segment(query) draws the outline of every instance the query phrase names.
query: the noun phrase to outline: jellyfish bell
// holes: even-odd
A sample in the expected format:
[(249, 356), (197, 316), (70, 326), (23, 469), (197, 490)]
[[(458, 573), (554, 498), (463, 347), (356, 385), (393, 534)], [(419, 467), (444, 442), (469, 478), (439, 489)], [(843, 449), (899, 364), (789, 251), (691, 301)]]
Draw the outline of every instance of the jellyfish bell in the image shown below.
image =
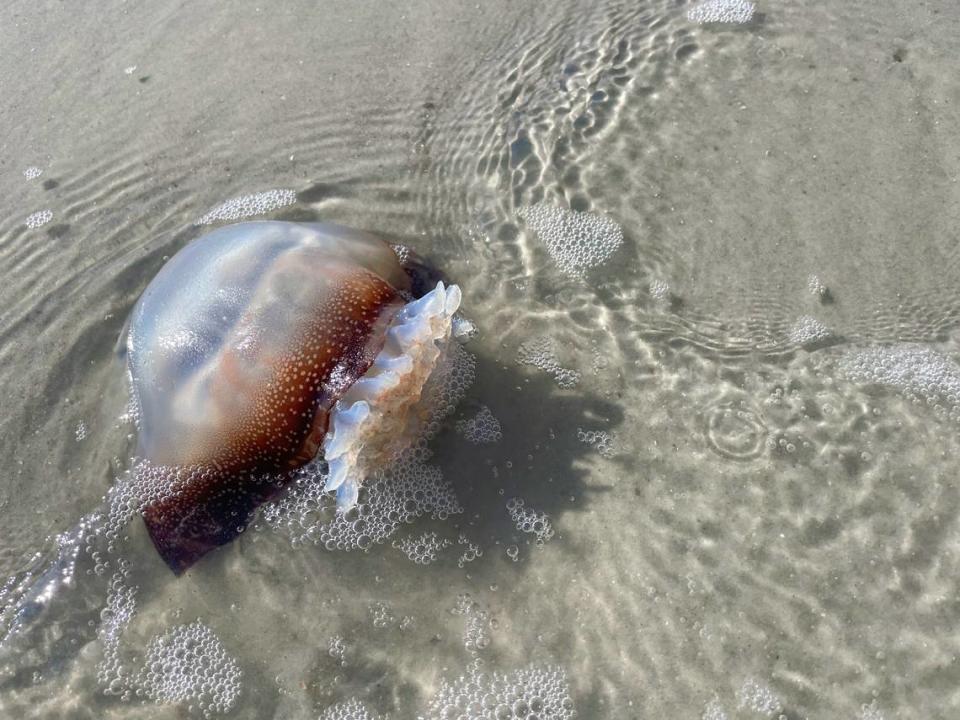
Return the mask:
[(355, 505), (363, 477), (398, 451), (424, 419), (418, 405), (423, 388), (442, 355), (461, 296), (457, 285), (446, 286), (431, 267), (407, 248), (390, 245), (376, 236), (336, 225), (256, 221), (223, 227), (192, 242), (166, 263), (138, 300), (128, 321), (124, 345), (141, 471), (161, 480), (162, 490), (142, 510), (146, 526), (157, 551), (177, 575), (211, 550), (240, 534), (254, 509), (282, 492), (296, 469), (319, 457), (328, 462), (327, 489), (335, 491), (341, 512)]

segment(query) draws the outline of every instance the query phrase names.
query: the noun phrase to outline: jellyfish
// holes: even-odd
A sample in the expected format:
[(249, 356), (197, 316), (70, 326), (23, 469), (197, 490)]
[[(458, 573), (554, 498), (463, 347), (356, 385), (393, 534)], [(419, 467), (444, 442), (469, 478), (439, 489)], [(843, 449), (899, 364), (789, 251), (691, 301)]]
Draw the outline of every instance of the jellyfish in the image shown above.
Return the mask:
[(142, 512), (149, 535), (163, 560), (178, 576), (211, 550), (232, 540), (242, 531), (257, 507), (282, 493), (297, 469), (318, 459), (327, 463), (326, 489), (336, 493), (338, 511), (348, 511), (356, 502), (364, 476), (394, 455), (423, 417), (418, 405), (423, 387), (443, 355), (460, 298), (458, 285), (445, 285), (440, 274), (407, 247), (391, 245), (372, 234), (328, 223), (250, 222), (222, 227), (188, 244), (165, 264), (137, 301), (121, 339), (137, 433), (137, 456), (142, 471), (163, 481)]

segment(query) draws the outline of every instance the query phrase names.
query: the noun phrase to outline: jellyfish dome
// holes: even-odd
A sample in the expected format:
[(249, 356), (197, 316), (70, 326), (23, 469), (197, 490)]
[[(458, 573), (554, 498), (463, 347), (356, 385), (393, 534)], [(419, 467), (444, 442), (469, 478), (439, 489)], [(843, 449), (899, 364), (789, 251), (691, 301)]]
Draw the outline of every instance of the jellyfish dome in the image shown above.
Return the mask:
[(320, 457), (328, 463), (327, 490), (336, 491), (341, 512), (355, 505), (363, 476), (390, 457), (416, 419), (421, 391), (443, 352), (460, 299), (459, 287), (448, 285), (414, 253), (367, 233), (335, 225), (282, 222), (250, 222), (223, 227), (190, 243), (166, 263), (138, 300), (129, 319), (124, 345), (132, 405), (138, 429), (138, 455), (146, 472), (165, 479), (165, 491), (143, 509), (144, 520), (157, 551), (177, 575), (210, 550), (229, 541), (242, 531), (253, 510), (282, 491), (296, 469)]

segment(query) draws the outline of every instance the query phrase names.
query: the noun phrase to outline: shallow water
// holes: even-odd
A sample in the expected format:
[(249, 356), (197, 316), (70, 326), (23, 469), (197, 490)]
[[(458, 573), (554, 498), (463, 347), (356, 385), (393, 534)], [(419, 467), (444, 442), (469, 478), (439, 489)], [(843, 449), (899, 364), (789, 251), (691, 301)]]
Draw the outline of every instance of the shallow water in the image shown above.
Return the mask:
[[(4, 133), (0, 165), (0, 459), (0, 717), (201, 718), (200, 709), (153, 692), (123, 700), (98, 681), (98, 666), (109, 651), (134, 676), (181, 627), (200, 620), (224, 667), (243, 673), (225, 718), (315, 718), (350, 698), (390, 718), (428, 717), (460, 675), (554, 668), (552, 697), (566, 696), (583, 718), (947, 718), (960, 706), (958, 424), (960, 420), (960, 255), (956, 241), (960, 164), (955, 48), (960, 12), (949, 2), (759, 2), (749, 23), (696, 25), (678, 2), (294, 3), (154, 3), (115, 2), (85, 13), (68, 4), (14, 3), (0, 24)], [(112, 552), (87, 553), (79, 525), (131, 463), (135, 437), (114, 345), (131, 306), (166, 259), (209, 227), (249, 213), (278, 219), (335, 221), (391, 235), (434, 259), (463, 288), (465, 313), (480, 331), (465, 346), (476, 358), (476, 381), (432, 449), (464, 512), (443, 520), (423, 517), (365, 553), (296, 546), (265, 522), (174, 579), (135, 520)], [(548, 516), (553, 533), (543, 544), (516, 527), (508, 501)], [(436, 533), (436, 562), (416, 564), (391, 543)], [(483, 553), (461, 564), (461, 533)], [(474, 443), (492, 424), (501, 426), (497, 442)], [(222, 208), (224, 201), (273, 190), (282, 191)], [(129, 624), (115, 622), (123, 606), (136, 608)], [(511, 680), (536, 686), (536, 673)]]

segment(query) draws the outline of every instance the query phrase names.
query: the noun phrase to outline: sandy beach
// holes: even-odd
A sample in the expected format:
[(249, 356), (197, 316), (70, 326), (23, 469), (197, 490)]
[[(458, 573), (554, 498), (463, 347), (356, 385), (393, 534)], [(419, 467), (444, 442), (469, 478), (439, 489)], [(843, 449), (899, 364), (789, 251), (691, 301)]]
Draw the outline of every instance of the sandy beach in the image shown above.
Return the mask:
[[(440, 2), (129, 2), (96, 7), (17, 2), (0, 12), (0, 405), (0, 718), (377, 718), (492, 717), (498, 703), (543, 718), (851, 718), (949, 718), (960, 701), (958, 655), (960, 346), (960, 253), (955, 237), (960, 202), (960, 94), (955, 57), (960, 11), (950, 2), (758, 2), (746, 23), (698, 23), (694, 2)], [(266, 516), (178, 579), (162, 564), (137, 518), (109, 551), (96, 539), (106, 494), (133, 467), (136, 436), (116, 344), (129, 312), (151, 279), (180, 248), (217, 226), (253, 218), (343, 223), (413, 246), (459, 284), (475, 335), (464, 344), (475, 380), (431, 446), (430, 461), (463, 510), (445, 519), (424, 515), (367, 551), (332, 551), (279, 530)], [(186, 633), (201, 638), (210, 665), (171, 662), (149, 682), (144, 668)], [(405, 548), (436, 543), (428, 562), (412, 562)], [(521, 517), (537, 517), (551, 532), (526, 532)], [(213, 695), (193, 689), (198, 677), (212, 677)]]

